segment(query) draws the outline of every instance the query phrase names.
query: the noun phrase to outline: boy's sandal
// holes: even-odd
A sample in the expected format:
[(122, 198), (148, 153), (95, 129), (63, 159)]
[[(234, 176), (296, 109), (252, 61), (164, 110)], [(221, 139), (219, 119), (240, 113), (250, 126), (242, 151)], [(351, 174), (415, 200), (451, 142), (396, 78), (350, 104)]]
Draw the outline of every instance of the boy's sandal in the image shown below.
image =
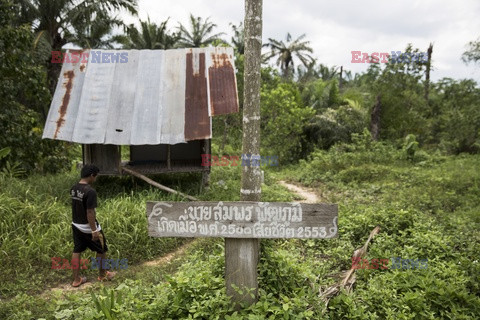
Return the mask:
[(116, 274), (115, 272), (106, 271), (105, 275), (102, 277), (98, 276), (98, 281), (109, 281), (113, 279)]
[(78, 284), (72, 283), (72, 287), (78, 287), (83, 284), (87, 282), (87, 279), (84, 275), (82, 278), (81, 276), (81, 280)]

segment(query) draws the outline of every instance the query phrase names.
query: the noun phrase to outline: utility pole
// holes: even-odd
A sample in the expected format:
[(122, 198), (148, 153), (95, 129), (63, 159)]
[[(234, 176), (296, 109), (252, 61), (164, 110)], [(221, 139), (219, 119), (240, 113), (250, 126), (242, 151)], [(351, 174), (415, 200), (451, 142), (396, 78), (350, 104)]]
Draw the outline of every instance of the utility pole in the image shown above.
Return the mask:
[[(245, 0), (245, 18), (244, 22), (245, 30), (244, 41), (245, 45), (244, 62), (245, 66), (244, 73), (244, 91), (242, 157), (246, 157), (256, 159), (260, 157), (260, 83), (262, 36), (262, 0)], [(225, 238), (225, 273), (227, 294), (238, 309), (240, 303), (251, 305), (257, 300), (258, 290), (257, 269), (260, 247), (260, 240), (251, 238), (242, 239), (236, 238)], [(247, 161), (242, 168), (241, 189), (241, 201), (261, 201), (261, 172), (259, 162), (255, 160)], [(242, 294), (236, 291), (235, 286), (243, 291)]]

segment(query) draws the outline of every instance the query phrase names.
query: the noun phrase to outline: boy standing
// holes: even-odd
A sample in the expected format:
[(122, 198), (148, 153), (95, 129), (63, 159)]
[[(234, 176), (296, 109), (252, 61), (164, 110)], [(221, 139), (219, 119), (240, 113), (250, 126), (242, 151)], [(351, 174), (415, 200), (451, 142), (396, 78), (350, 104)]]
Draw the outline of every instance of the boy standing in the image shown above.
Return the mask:
[[(74, 279), (72, 285), (73, 287), (77, 287), (86, 282), (86, 277), (79, 277), (80, 258), (81, 254), (87, 248), (93, 251), (97, 252), (96, 258), (105, 259), (108, 250), (103, 231), (100, 225), (96, 219), (97, 195), (96, 191), (90, 186), (95, 182), (100, 169), (94, 165), (88, 164), (82, 168), (80, 181), (71, 188), (70, 193), (72, 201), (72, 228), (74, 244), (74, 248), (72, 257), (73, 275)], [(116, 273), (107, 271), (100, 264), (98, 281), (107, 280), (111, 280)]]

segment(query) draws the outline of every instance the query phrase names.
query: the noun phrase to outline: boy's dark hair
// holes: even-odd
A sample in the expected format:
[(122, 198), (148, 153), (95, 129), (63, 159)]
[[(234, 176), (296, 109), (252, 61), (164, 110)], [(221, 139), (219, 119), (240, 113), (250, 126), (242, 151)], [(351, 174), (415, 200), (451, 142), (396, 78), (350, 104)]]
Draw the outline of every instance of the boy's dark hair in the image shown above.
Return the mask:
[(83, 167), (81, 170), (81, 178), (87, 178), (91, 176), (92, 175), (96, 176), (99, 172), (100, 171), (98, 167), (92, 164), (88, 164), (84, 166)]

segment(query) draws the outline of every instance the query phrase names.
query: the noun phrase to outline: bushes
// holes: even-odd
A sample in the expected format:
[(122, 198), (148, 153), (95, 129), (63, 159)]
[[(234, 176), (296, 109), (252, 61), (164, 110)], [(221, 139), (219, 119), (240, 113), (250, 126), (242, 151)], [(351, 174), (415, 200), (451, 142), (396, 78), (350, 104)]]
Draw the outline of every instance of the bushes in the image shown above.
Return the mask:
[(11, 151), (8, 157), (0, 161), (0, 168), (6, 167), (8, 162), (10, 167), (16, 164), (18, 168), (28, 173), (38, 171), (47, 173), (56, 172), (69, 167), (69, 146), (65, 143), (42, 140), (42, 129), (46, 116), (51, 97), (47, 87), (46, 70), (35, 61), (31, 46), (34, 40), (34, 36), (29, 25), (19, 26), (13, 25), (16, 18), (13, 13), (17, 10), (10, 1), (1, 1), (0, 6), (0, 18), (3, 22), (0, 27), (0, 56), (0, 76), (2, 80), (0, 84), (0, 133), (0, 149), (10, 147)]
[(349, 144), (337, 144), (328, 151), (320, 150), (315, 151), (308, 157), (308, 161), (300, 160), (300, 165), (296, 167), (296, 176), (298, 180), (308, 185), (314, 184), (323, 181), (332, 181), (337, 174), (340, 174), (341, 180), (348, 182), (369, 179), (374, 176), (383, 176), (390, 169), (377, 165), (391, 163), (401, 158), (401, 153), (390, 144), (381, 143), (372, 141), (369, 132), (365, 129), (362, 134), (352, 134), (353, 143)]
[(357, 134), (362, 132), (366, 125), (366, 110), (362, 109), (356, 101), (352, 100), (346, 99), (344, 103), (337, 107), (336, 109), (328, 108), (318, 113), (315, 117), (311, 119), (305, 130), (310, 145), (323, 149), (328, 149), (337, 143), (347, 143), (352, 141), (352, 135)]
[(314, 115), (314, 111), (309, 107), (303, 107), (300, 99), (299, 92), (293, 84), (281, 83), (275, 88), (268, 90), (264, 88), (261, 93), (261, 113), (262, 117), (261, 128), (262, 134), (261, 141), (264, 154), (277, 155), (281, 164), (288, 163), (299, 159), (302, 154), (302, 144), (304, 127), (307, 121)]
[(440, 148), (450, 153), (457, 154), (464, 152), (473, 153), (478, 153), (480, 150), (480, 115), (478, 111), (478, 107), (480, 99), (480, 90), (477, 83), (472, 80), (463, 80), (457, 81), (447, 78), (439, 81), (435, 86), (437, 90), (437, 94), (433, 100), (433, 108), (437, 113), (430, 123), (432, 134), (430, 142), (438, 143)]

